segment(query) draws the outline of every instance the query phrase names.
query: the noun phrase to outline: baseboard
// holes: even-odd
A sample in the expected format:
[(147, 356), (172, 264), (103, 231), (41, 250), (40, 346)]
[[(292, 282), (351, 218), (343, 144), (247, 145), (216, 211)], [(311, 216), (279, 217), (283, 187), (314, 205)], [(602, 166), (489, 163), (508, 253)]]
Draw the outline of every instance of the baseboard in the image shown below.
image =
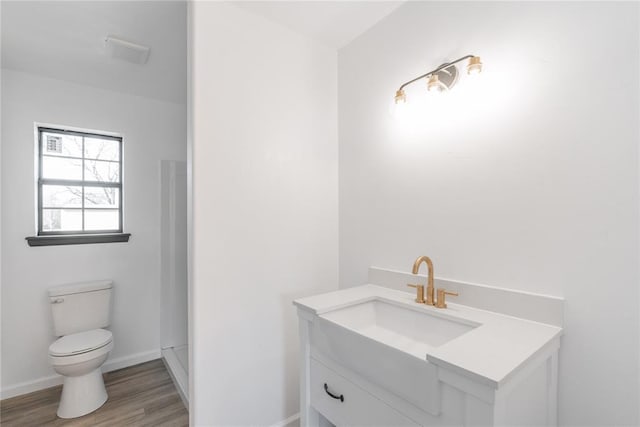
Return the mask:
[(0, 399), (4, 400), (10, 398), (59, 385), (62, 384), (62, 377), (56, 374), (51, 376), (45, 377), (30, 381), (19, 383), (5, 388), (0, 391)]
[[(62, 384), (63, 380), (62, 376), (55, 374), (55, 375), (44, 377), (34, 380), (20, 383), (6, 387), (0, 391), (0, 399), (4, 400), (13, 397), (33, 392)], [(161, 354), (160, 349), (147, 352), (139, 353), (114, 359), (108, 359), (102, 367), (102, 372), (109, 372), (160, 358)]]
[[(293, 425), (291, 424), (298, 426), (299, 424), (300, 413), (297, 413), (289, 417), (270, 426), (271, 427), (287, 427)], [(298, 423), (295, 422), (298, 421)]]
[(172, 348), (162, 349), (162, 357), (166, 367), (186, 408), (189, 409), (188, 396), (188, 375), (182, 367)]
[(161, 350), (153, 350), (146, 352), (138, 353), (133, 355), (121, 357), (116, 359), (110, 359), (106, 361), (102, 368), (102, 372), (108, 372), (116, 370), (161, 358)]

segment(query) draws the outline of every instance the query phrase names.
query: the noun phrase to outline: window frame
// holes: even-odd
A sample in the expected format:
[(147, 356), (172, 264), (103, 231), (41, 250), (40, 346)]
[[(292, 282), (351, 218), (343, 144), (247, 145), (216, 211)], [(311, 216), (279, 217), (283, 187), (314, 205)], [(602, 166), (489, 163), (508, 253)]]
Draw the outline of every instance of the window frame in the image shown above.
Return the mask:
[[(114, 235), (123, 234), (123, 137), (86, 131), (72, 130), (43, 126), (37, 126), (38, 138), (38, 165), (37, 188), (37, 238), (61, 236)], [(82, 213), (82, 230), (56, 231), (49, 231), (43, 230), (43, 191), (43, 185), (59, 185), (78, 186), (82, 187), (83, 195), (81, 199), (82, 206), (78, 208)], [(73, 180), (43, 178), (43, 170), (44, 144), (43, 137), (44, 133), (79, 136), (83, 138), (82, 143), (82, 180)], [(84, 164), (85, 160), (84, 139), (86, 137), (113, 140), (117, 141), (119, 145), (119, 156), (118, 161), (111, 161), (119, 165), (119, 178), (117, 182), (86, 181)], [(84, 196), (84, 187), (105, 188), (117, 188), (119, 195), (118, 206), (119, 228), (108, 230), (86, 230), (84, 217), (86, 210)], [(54, 156), (61, 158), (81, 159), (76, 157), (62, 156)]]

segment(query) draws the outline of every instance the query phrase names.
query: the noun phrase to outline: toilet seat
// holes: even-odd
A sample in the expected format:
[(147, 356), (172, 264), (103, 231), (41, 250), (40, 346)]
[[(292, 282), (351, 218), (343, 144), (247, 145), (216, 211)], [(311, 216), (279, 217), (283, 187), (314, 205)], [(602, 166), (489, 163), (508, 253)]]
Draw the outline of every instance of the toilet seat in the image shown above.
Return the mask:
[(106, 346), (112, 342), (113, 338), (111, 331), (103, 329), (95, 329), (91, 330), (63, 336), (50, 345), (49, 350), (49, 355), (53, 357), (67, 357), (74, 356), (94, 351)]

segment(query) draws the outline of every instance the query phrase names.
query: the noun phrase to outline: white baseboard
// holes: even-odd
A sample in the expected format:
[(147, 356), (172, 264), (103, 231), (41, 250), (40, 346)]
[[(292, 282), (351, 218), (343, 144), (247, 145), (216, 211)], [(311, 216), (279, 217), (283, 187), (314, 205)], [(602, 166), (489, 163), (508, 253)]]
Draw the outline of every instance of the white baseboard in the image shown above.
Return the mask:
[(116, 359), (110, 359), (106, 361), (102, 368), (102, 372), (108, 372), (116, 370), (161, 358), (161, 352), (159, 349), (146, 352), (139, 353), (128, 356), (121, 357)]
[(56, 374), (51, 376), (45, 377), (30, 381), (20, 383), (6, 387), (0, 393), (0, 397), (2, 400), (17, 396), (52, 387), (57, 385), (62, 384), (62, 377)]
[(301, 414), (297, 413), (283, 420), (276, 423), (269, 427), (286, 427), (299, 420)]
[(172, 348), (162, 349), (162, 357), (169, 373), (184, 404), (187, 409), (189, 408), (188, 397), (188, 373), (184, 369), (180, 363)]
[[(62, 376), (55, 374), (55, 375), (44, 377), (34, 380), (20, 383), (3, 388), (0, 392), (0, 399), (5, 399), (29, 393), (62, 384), (63, 380)], [(160, 358), (161, 354), (160, 349), (147, 352), (139, 353), (114, 359), (108, 359), (102, 367), (102, 372), (109, 372)]]

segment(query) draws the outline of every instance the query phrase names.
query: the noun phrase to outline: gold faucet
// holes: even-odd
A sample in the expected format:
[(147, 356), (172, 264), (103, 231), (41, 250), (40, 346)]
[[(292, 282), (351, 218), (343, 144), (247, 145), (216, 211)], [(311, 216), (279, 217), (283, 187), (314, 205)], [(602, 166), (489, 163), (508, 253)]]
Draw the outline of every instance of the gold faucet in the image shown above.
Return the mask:
[[(419, 268), (422, 262), (426, 263), (428, 270), (428, 274), (426, 294), (426, 300), (422, 297), (422, 303), (429, 305), (435, 305), (434, 298), (434, 283), (433, 270), (434, 272), (433, 264), (430, 258), (426, 256), (420, 256), (415, 260), (412, 271), (412, 274), (418, 274)], [(418, 287), (418, 297), (420, 293), (420, 289)], [(417, 297), (416, 301), (419, 302), (418, 299)]]
[(437, 299), (436, 308), (447, 308), (447, 305), (445, 299), (445, 295), (458, 296), (459, 294), (455, 292), (451, 292), (444, 290), (446, 289), (439, 288), (437, 291)]
[(424, 304), (425, 303), (424, 294), (424, 285), (418, 285), (408, 284), (407, 286), (417, 289), (417, 293), (416, 297), (415, 302)]

